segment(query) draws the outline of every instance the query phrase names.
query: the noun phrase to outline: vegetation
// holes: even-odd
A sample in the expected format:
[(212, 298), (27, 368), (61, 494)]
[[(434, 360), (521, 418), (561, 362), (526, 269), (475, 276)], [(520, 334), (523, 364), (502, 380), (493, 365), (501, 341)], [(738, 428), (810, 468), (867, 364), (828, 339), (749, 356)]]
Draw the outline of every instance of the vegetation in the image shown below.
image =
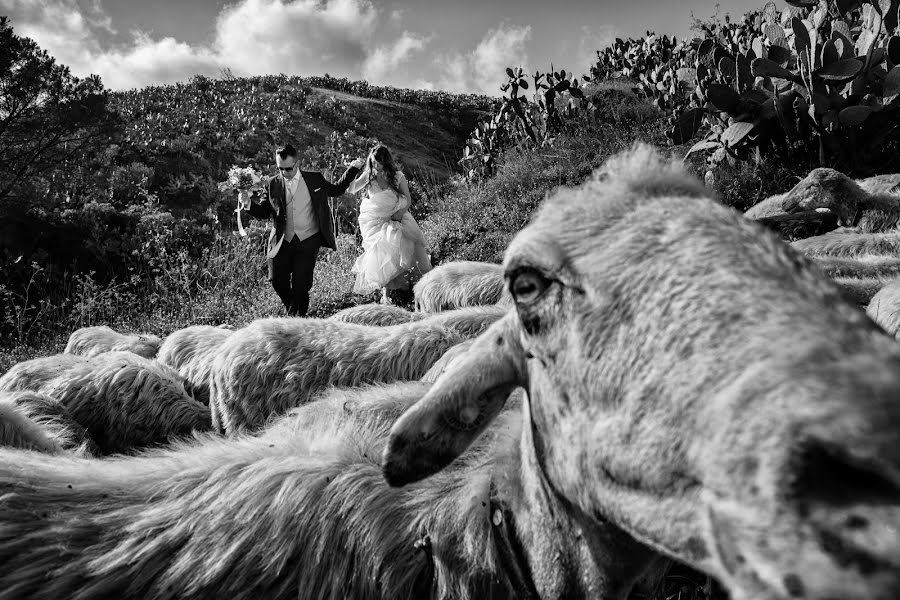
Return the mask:
[(48, 168), (79, 156), (97, 146), (113, 129), (116, 121), (107, 110), (109, 96), (97, 77), (78, 79), (29, 39), (16, 36), (6, 17), (0, 16), (0, 72), (3, 76), (0, 97), (0, 203), (19, 197), (23, 188), (33, 193), (40, 189), (45, 180)]
[[(102, 323), (124, 331), (148, 331), (162, 336), (192, 323), (243, 323), (282, 312), (265, 276), (265, 224), (251, 222), (246, 239), (235, 235), (234, 202), (215, 187), (232, 165), (252, 165), (271, 175), (273, 146), (289, 140), (302, 149), (301, 164), (337, 177), (351, 158), (364, 155), (376, 141), (387, 143), (401, 158), (410, 177), (414, 214), (423, 227), (435, 264), (455, 260), (499, 261), (510, 238), (527, 223), (536, 207), (553, 188), (580, 184), (609, 156), (641, 138), (686, 156), (723, 202), (743, 210), (770, 195), (784, 191), (814, 166), (833, 166), (855, 175), (900, 171), (900, 0), (797, 0), (778, 12), (773, 3), (742, 17), (696, 21), (697, 39), (680, 41), (648, 32), (646, 38), (621, 40), (597, 52), (597, 63), (583, 76), (562, 69), (528, 74), (511, 65), (498, 97), (397, 89), (331, 77), (195, 77), (188, 82), (119, 93), (107, 92), (97, 78), (78, 80), (0, 17), (0, 373), (24, 358), (61, 351), (71, 330)], [(311, 316), (323, 316), (376, 297), (353, 296), (351, 267), (358, 254), (355, 200), (349, 197), (337, 201), (338, 251), (321, 253), (311, 297)], [(719, 598), (722, 594), (710, 580), (679, 567), (653, 598)]]
[(752, 158), (786, 162), (800, 168), (831, 166), (859, 176), (900, 170), (900, 29), (900, 4), (896, 1), (796, 0), (780, 11), (769, 1), (762, 10), (748, 13), (740, 20), (697, 24), (703, 36), (684, 44), (648, 33), (647, 39), (617, 41), (614, 47), (598, 54), (598, 65), (591, 71), (594, 79), (617, 75), (639, 79), (635, 91), (672, 113), (668, 135), (677, 145), (690, 141), (700, 132), (704, 138), (690, 150), (707, 152), (710, 167)]
[(494, 175), (500, 157), (510, 149), (529, 150), (546, 148), (553, 145), (556, 136), (562, 133), (576, 131), (585, 120), (581, 118), (586, 110), (591, 112), (597, 108), (591, 99), (586, 98), (576, 75), (563, 70), (544, 73), (538, 71), (531, 77), (534, 91), (533, 102), (523, 92), (529, 89), (529, 84), (521, 67), (508, 67), (506, 71), (509, 81), (500, 87), (505, 94), (498, 109), (488, 120), (482, 121), (472, 133), (463, 150), (463, 157), (459, 162), (465, 170), (466, 177), (470, 180)]

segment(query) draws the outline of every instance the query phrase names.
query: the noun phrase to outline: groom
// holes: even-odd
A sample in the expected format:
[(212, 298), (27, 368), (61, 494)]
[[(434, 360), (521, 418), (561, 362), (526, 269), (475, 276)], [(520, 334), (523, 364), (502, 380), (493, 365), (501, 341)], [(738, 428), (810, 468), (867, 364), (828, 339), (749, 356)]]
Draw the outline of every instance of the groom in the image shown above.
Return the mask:
[(365, 162), (361, 159), (354, 160), (338, 183), (331, 183), (320, 172), (300, 171), (297, 159), (297, 150), (289, 144), (277, 149), (275, 157), (280, 175), (271, 179), (261, 197), (252, 197), (246, 192), (239, 193), (239, 207), (253, 216), (262, 219), (273, 218), (273, 226), (267, 245), (269, 279), (290, 316), (306, 316), (309, 304), (309, 292), (313, 282), (313, 273), (319, 248), (323, 246), (336, 250), (333, 216), (327, 198), (341, 196), (360, 171)]

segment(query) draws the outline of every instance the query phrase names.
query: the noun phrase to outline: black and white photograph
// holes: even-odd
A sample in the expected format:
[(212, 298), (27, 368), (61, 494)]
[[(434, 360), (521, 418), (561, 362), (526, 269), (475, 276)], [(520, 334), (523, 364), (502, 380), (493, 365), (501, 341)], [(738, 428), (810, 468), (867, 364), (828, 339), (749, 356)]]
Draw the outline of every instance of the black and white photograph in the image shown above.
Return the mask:
[(900, 600), (900, 0), (518, 0), (0, 0), (0, 600)]

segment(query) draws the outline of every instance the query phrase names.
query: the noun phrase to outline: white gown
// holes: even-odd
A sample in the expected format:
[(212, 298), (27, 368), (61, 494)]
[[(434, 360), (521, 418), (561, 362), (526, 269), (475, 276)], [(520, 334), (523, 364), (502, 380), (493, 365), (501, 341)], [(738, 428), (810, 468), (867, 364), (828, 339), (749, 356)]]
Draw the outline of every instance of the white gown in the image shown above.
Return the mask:
[[(358, 257), (351, 271), (358, 274), (352, 291), (363, 294), (382, 288), (409, 288), (410, 283), (431, 269), (431, 265), (424, 236), (419, 226), (407, 209), (400, 221), (391, 220), (391, 216), (400, 209), (409, 208), (409, 199), (389, 188), (382, 190), (368, 183), (367, 170), (349, 187), (352, 192), (367, 187), (365, 196), (361, 201), (358, 221), (362, 237), (363, 254)], [(402, 173), (398, 173), (398, 181), (404, 177)]]

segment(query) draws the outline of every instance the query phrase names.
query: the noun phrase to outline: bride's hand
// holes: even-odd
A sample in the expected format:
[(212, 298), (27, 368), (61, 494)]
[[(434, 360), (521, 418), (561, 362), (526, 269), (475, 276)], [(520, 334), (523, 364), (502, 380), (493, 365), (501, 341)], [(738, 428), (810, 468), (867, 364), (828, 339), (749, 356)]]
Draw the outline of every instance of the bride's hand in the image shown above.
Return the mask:
[(238, 190), (238, 208), (242, 210), (247, 210), (250, 206), (250, 195), (247, 191), (243, 190)]

